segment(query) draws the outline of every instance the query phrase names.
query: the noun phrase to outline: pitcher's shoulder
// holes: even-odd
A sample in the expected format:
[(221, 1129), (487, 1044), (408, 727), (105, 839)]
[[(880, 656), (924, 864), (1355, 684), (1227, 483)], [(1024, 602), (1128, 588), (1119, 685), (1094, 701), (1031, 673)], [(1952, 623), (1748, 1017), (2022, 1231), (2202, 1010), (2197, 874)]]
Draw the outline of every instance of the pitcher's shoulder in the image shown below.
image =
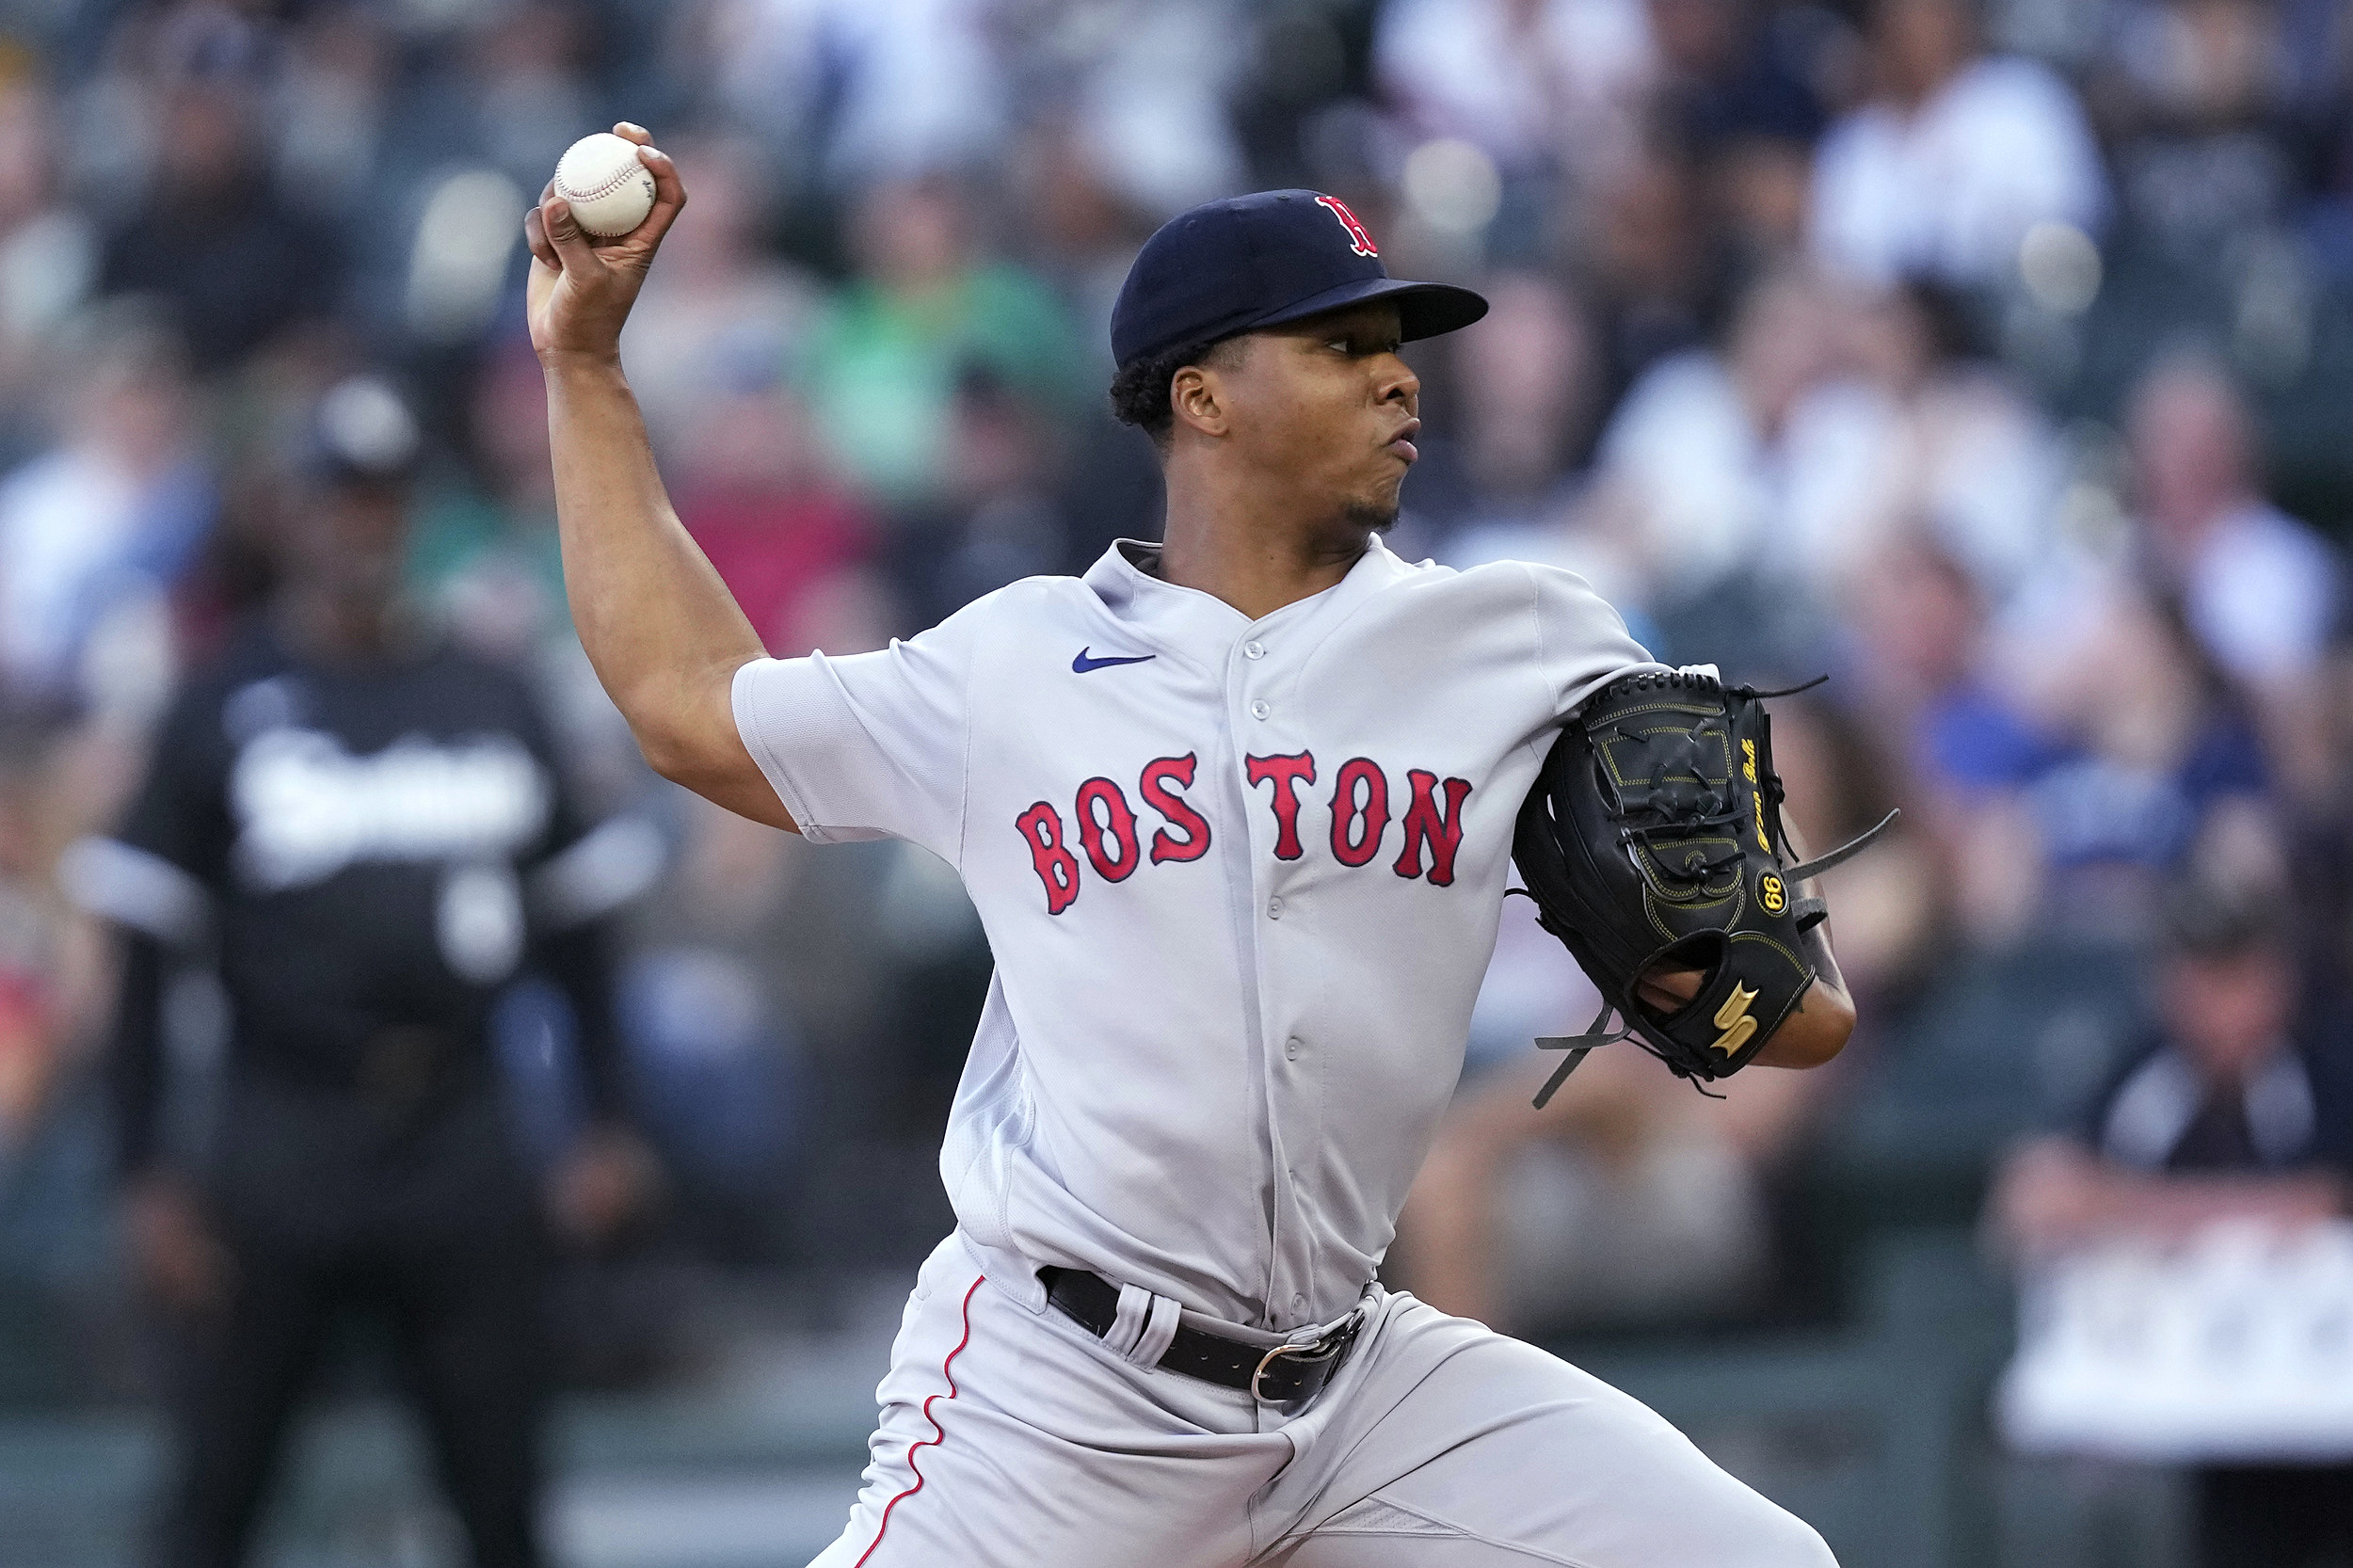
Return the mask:
[(1066, 618), (1084, 616), (1095, 600), (1082, 578), (1065, 575), (1036, 575), (1016, 580), (974, 598), (912, 640), (931, 643), (996, 636), (1010, 632), (1033, 631)]
[(1400, 566), (1390, 587), (1436, 606), (1475, 606), (1490, 612), (1537, 611), (1562, 604), (1608, 606), (1586, 579), (1571, 569), (1546, 563), (1506, 557), (1458, 568), (1429, 560)]

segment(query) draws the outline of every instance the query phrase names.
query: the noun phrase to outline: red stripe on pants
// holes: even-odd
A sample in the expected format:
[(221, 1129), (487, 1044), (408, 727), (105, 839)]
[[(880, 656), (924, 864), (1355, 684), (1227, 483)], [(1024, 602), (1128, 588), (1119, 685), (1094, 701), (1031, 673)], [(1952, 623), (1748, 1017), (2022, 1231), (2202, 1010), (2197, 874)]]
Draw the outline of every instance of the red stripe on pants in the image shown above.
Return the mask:
[(936, 1394), (925, 1399), (920, 1415), (934, 1426), (935, 1437), (911, 1442), (905, 1461), (916, 1478), (914, 1484), (892, 1496), (885, 1505), (874, 1541), (852, 1567), (862, 1568), (881, 1544), (892, 1510), (904, 1499), (920, 1491), (924, 1482), (921, 1472), (915, 1463), (916, 1452), (922, 1447), (944, 1444), (944, 1431), (932, 1414), (932, 1403), (944, 1397), (952, 1400), (956, 1392), (952, 1371), (953, 1361), (970, 1340), (969, 1301), (984, 1281), (977, 1277), (966, 1293), (961, 1305), (963, 1336), (943, 1360), (942, 1376), (948, 1386), (946, 1396)]

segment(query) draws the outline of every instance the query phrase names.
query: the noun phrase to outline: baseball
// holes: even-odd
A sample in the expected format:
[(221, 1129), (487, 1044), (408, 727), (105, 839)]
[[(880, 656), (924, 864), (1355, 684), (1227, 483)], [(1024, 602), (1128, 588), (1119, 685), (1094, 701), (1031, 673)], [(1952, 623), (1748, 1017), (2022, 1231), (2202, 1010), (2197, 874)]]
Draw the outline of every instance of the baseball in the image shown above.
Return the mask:
[(597, 133), (576, 141), (562, 155), (555, 170), (553, 188), (568, 204), (581, 228), (591, 235), (609, 238), (628, 233), (645, 220), (656, 198), (653, 176), (639, 160), (637, 145), (612, 133)]

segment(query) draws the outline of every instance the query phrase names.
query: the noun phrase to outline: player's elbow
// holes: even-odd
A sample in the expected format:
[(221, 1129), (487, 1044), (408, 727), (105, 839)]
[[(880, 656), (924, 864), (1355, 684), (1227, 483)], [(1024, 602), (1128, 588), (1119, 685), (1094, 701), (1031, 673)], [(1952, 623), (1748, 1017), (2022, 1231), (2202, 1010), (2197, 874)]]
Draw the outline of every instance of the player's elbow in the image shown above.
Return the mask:
[(714, 738), (696, 733), (682, 725), (632, 722), (630, 728), (648, 767), (664, 779), (698, 792), (728, 772), (734, 759), (726, 753), (743, 751), (740, 742), (730, 733), (726, 748), (714, 744)]
[(695, 675), (663, 669), (630, 688), (617, 688), (609, 679), (606, 683), (647, 764), (662, 777), (701, 793), (709, 783), (751, 767), (750, 757), (737, 728), (728, 692), (732, 671)]
[(708, 728), (699, 732), (689, 727), (632, 724), (632, 728), (645, 760), (656, 774), (730, 811), (791, 833), (801, 829), (755, 762), (730, 722), (723, 731)]

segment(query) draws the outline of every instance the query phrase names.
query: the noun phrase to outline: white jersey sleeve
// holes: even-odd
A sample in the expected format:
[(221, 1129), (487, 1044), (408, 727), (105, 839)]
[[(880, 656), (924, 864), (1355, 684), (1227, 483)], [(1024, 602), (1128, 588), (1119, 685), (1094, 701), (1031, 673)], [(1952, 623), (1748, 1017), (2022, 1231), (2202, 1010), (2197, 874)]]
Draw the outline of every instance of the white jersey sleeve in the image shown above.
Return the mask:
[(1631, 635), (1621, 615), (1575, 573), (1546, 565), (1517, 563), (1529, 576), (1533, 603), (1538, 669), (1552, 696), (1555, 713), (1564, 720), (1603, 686), (1622, 675), (1643, 669), (1663, 669)]
[(930, 631), (880, 650), (846, 656), (754, 660), (738, 670), (732, 684), (732, 708), (744, 744), (806, 838), (819, 843), (894, 837), (913, 842), (960, 866), (968, 785), (968, 692), (977, 617), (970, 608)]

